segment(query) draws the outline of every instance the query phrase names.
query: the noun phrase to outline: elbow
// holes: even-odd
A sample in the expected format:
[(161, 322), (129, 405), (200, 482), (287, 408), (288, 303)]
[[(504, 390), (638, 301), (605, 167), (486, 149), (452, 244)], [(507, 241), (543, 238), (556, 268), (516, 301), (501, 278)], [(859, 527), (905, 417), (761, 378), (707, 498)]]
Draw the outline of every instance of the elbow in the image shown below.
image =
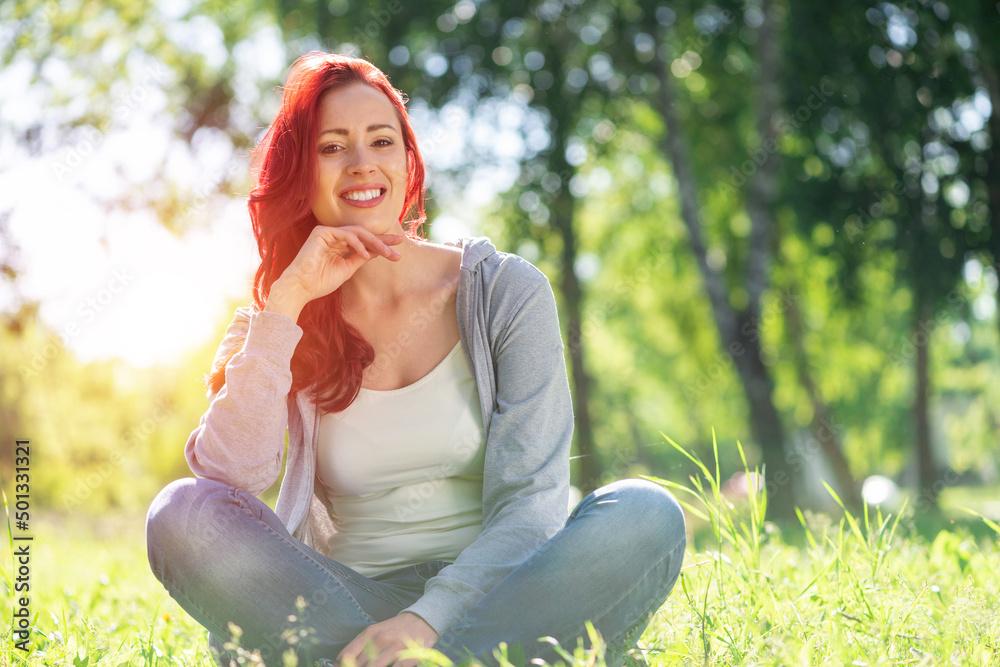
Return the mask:
[(213, 447), (193, 433), (185, 449), (185, 457), (192, 472), (198, 477), (214, 480), (248, 492), (256, 496), (261, 494), (272, 486), (280, 474), (281, 460), (280, 451), (276, 456), (264, 458), (259, 456), (254, 460), (220, 448)]
[(189, 465), (193, 473), (198, 477), (213, 480), (245, 491), (255, 496), (259, 496), (272, 486), (276, 482), (281, 467), (261, 466), (250, 468), (244, 465), (237, 470), (235, 466), (229, 466), (206, 462), (197, 458), (189, 459)]

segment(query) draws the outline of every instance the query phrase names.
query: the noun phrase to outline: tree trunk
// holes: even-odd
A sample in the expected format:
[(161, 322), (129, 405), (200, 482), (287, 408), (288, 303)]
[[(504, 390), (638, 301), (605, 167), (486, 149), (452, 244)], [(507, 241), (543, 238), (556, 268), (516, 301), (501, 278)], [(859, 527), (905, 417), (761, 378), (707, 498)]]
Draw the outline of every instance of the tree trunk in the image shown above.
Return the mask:
[(923, 290), (918, 287), (916, 291), (917, 302), (915, 310), (916, 315), (912, 337), (916, 350), (915, 366), (916, 378), (916, 394), (914, 406), (915, 426), (915, 444), (917, 461), (918, 493), (918, 511), (933, 510), (938, 509), (938, 473), (934, 459), (931, 438), (929, 418), (929, 398), (930, 394), (929, 361), (930, 334), (926, 326), (932, 316), (931, 309)]
[(582, 289), (575, 272), (575, 265), (577, 256), (575, 231), (573, 225), (573, 203), (567, 184), (559, 191), (553, 204), (550, 221), (558, 233), (562, 242), (560, 261), (560, 284), (567, 321), (567, 339), (570, 358), (572, 383), (575, 399), (575, 433), (580, 465), (579, 487), (585, 495), (596, 488), (601, 478), (602, 466), (597, 456), (589, 408), (590, 387), (591, 381), (584, 362), (584, 345), (582, 333)]
[[(688, 232), (689, 240), (707, 291), (722, 345), (734, 361), (748, 404), (751, 435), (760, 448), (765, 469), (771, 516), (793, 517), (797, 483), (785, 454), (785, 434), (783, 424), (773, 401), (773, 381), (761, 355), (759, 330), (761, 296), (767, 285), (771, 216), (770, 208), (774, 193), (774, 174), (776, 167), (773, 151), (769, 151), (752, 184), (747, 206), (751, 221), (751, 247), (748, 268), (747, 284), (750, 297), (747, 309), (738, 314), (732, 307), (722, 277), (710, 270), (699, 220), (697, 187), (676, 105), (673, 82), (661, 57), (654, 60), (660, 84), (660, 110), (667, 130), (660, 147), (671, 164), (678, 184), (682, 219)], [(762, 88), (757, 106), (758, 129), (763, 147), (773, 146), (775, 128), (771, 120), (777, 110), (776, 68), (777, 64), (776, 45), (762, 47)], [(769, 1), (764, 1), (765, 19), (758, 42), (775, 41)]]
[[(833, 472), (834, 478), (834, 486), (843, 502), (849, 506), (858, 506), (860, 502), (859, 490), (843, 451), (839, 435), (839, 429), (812, 376), (804, 344), (805, 330), (800, 311), (795, 299), (788, 299), (785, 309), (785, 318), (794, 347), (794, 361), (799, 382), (808, 395), (812, 409), (811, 430)], [(792, 282), (792, 292), (796, 294), (800, 293)]]
[(769, 515), (773, 517), (790, 518), (794, 516), (794, 506), (799, 497), (796, 472), (789, 463), (789, 458), (785, 451), (785, 433), (782, 421), (773, 401), (773, 383), (769, 370), (763, 362), (757, 329), (760, 317), (744, 315), (740, 318), (743, 323), (738, 337), (725, 343), (732, 356), (748, 402), (751, 436), (760, 447), (766, 475)]
[[(561, 184), (550, 203), (550, 227), (556, 231), (561, 240), (560, 265), (560, 288), (563, 299), (574, 401), (575, 423), (575, 438), (579, 460), (579, 487), (585, 495), (594, 490), (600, 483), (603, 469), (595, 444), (589, 407), (591, 379), (586, 369), (582, 329), (583, 289), (575, 272), (577, 257), (577, 241), (574, 224), (575, 202), (569, 190), (569, 182), (575, 170), (566, 160), (565, 153), (572, 122), (571, 114), (575, 101), (563, 100), (561, 81), (551, 88), (552, 134), (552, 148), (547, 157), (549, 171), (560, 176)], [(554, 72), (563, 71), (561, 54), (557, 44), (550, 40), (545, 56)]]
[[(806, 330), (799, 305), (801, 290), (796, 279), (791, 276), (783, 287), (788, 298), (783, 298), (783, 310), (788, 331), (793, 347), (794, 364), (799, 383), (808, 396), (812, 410), (810, 430), (831, 468), (834, 476), (833, 485), (844, 504), (853, 507), (860, 506), (860, 491), (843, 451), (840, 436), (840, 429), (814, 380), (805, 346)], [(776, 242), (776, 252), (780, 263), (787, 265), (789, 261), (783, 256), (780, 238)], [(775, 225), (776, 230), (780, 236), (780, 229)]]

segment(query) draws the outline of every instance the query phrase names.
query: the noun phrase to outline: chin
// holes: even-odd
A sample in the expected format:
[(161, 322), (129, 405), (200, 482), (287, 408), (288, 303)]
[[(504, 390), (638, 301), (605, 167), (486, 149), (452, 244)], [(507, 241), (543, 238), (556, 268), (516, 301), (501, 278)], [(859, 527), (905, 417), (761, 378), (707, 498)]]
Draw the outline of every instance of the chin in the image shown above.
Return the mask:
[(393, 216), (385, 211), (367, 210), (361, 210), (352, 208), (338, 207), (334, 210), (327, 209), (318, 213), (314, 209), (314, 215), (319, 224), (330, 227), (359, 226), (377, 234), (388, 233), (393, 233), (397, 226), (401, 226), (399, 215)]
[(349, 225), (360, 226), (373, 233), (378, 234), (393, 233), (399, 223), (395, 220), (383, 215), (357, 215), (349, 216), (345, 215), (341, 219), (340, 225)]

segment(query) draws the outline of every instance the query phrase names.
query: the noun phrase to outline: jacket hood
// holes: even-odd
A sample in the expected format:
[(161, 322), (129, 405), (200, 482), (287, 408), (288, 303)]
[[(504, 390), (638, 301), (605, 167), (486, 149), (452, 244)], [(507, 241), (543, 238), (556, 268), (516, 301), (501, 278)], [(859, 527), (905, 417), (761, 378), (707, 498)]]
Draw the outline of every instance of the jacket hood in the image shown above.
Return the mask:
[(479, 237), (464, 237), (459, 239), (463, 252), (461, 269), (466, 270), (474, 271), (481, 262), (497, 252), (496, 248), (489, 238), (481, 236)]

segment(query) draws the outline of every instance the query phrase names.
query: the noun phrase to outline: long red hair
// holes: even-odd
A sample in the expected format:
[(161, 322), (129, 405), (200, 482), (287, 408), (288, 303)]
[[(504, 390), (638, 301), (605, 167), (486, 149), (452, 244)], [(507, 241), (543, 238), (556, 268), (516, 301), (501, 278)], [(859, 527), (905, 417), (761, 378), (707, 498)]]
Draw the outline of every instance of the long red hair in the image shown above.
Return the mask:
[[(409, 235), (416, 236), (424, 218), (424, 165), (405, 106), (406, 97), (391, 85), (384, 73), (365, 59), (314, 51), (295, 60), (282, 91), (282, 107), (267, 132), (252, 153), (251, 169), (257, 181), (247, 201), (261, 260), (252, 291), (255, 312), (263, 309), (272, 285), (289, 266), (314, 227), (319, 224), (311, 210), (317, 175), (318, 116), (321, 99), (327, 91), (355, 83), (367, 84), (383, 93), (396, 109), (407, 157), (407, 185), (400, 219)], [(345, 321), (341, 311), (340, 289), (306, 304), (297, 320), (304, 333), (291, 360), (292, 392), (309, 389), (320, 410), (338, 412), (350, 405), (359, 393), (364, 369), (374, 361), (374, 350), (357, 329)], [(208, 375), (207, 384), (215, 392), (224, 385), (226, 359), (219, 362)]]

